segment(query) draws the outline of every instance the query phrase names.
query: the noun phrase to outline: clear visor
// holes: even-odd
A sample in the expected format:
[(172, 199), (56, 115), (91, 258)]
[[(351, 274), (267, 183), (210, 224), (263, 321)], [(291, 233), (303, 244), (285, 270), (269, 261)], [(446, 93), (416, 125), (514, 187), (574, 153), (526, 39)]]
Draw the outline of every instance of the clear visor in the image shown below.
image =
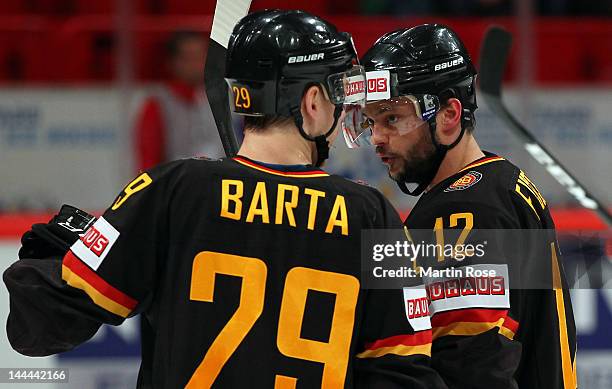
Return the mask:
[[(391, 135), (405, 135), (427, 124), (427, 121), (435, 115), (439, 108), (437, 96), (424, 94), (426, 95), (406, 95), (368, 103), (360, 113), (351, 119), (360, 124), (353, 126), (356, 130), (347, 135), (352, 142), (349, 147), (354, 148), (369, 144), (371, 144), (370, 139), (373, 131), (379, 131)], [(346, 141), (347, 134), (344, 135)]]
[(343, 104), (357, 104), (363, 106), (365, 105), (366, 93), (366, 73), (362, 66), (358, 65), (354, 65), (352, 68), (344, 72), (332, 74), (328, 76), (327, 80), (329, 96), (331, 102), (336, 105)]
[(344, 106), (344, 117), (342, 123), (342, 131), (345, 142), (350, 149), (357, 148), (370, 143), (369, 139), (370, 137), (370, 131), (367, 131), (367, 127), (364, 127), (365, 120), (364, 115), (364, 107), (357, 105)]
[(349, 148), (358, 147), (358, 135), (364, 131), (360, 128), (363, 122), (363, 116), (362, 112), (366, 102), (366, 74), (362, 66), (355, 65), (352, 69), (346, 72), (331, 75), (328, 79), (328, 83), (330, 91), (330, 99), (333, 104), (343, 104), (342, 130), (345, 142)]

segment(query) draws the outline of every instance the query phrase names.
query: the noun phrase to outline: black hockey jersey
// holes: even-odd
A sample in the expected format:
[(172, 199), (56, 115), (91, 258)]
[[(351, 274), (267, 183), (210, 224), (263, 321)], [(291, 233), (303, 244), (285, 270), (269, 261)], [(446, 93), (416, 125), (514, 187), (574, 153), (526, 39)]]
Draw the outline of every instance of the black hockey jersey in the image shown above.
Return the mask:
[[(553, 224), (545, 199), (524, 172), (503, 158), (486, 152), (485, 157), (473, 162), (454, 175), (436, 185), (422, 196), (404, 223), (410, 229), (433, 229), (442, 239), (448, 231), (463, 232), (457, 237), (466, 243), (477, 230), (494, 235), (496, 230), (514, 230), (505, 234), (505, 242), (495, 250), (490, 267), (502, 269), (502, 276), (491, 277), (447, 279), (435, 282), (426, 281), (430, 306), (433, 338), (432, 351), (432, 364), (441, 374), (450, 388), (483, 388), (576, 389), (575, 359), (576, 349), (576, 331), (568, 287), (564, 273)], [(442, 257), (437, 259), (447, 268), (467, 266), (479, 262), (472, 259), (465, 261)], [(482, 282), (482, 290), (468, 287), (473, 281)]]
[(364, 290), (360, 288), (360, 231), (365, 228), (402, 228), (401, 220), (387, 200), (376, 190), (308, 166), (269, 166), (241, 157), (221, 160), (187, 159), (166, 164), (143, 173), (133, 180), (62, 259), (20, 260), (5, 272), (4, 279), (10, 292), (11, 308), (7, 328), (12, 347), (25, 355), (45, 355), (68, 350), (89, 339), (103, 322), (118, 325), (127, 317), (142, 313), (142, 360), (138, 384), (142, 388), (352, 388), (435, 388), (444, 385), (429, 364), (431, 332), (427, 327), (415, 332), (406, 318), (402, 290)]

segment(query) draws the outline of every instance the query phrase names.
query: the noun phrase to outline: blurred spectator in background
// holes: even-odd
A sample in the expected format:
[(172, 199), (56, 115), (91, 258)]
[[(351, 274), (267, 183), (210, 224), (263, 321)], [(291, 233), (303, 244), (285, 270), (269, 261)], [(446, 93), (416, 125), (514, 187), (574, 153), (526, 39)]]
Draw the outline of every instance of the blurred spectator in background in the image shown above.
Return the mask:
[(171, 79), (155, 89), (145, 101), (138, 115), (135, 131), (136, 161), (138, 170), (149, 168), (160, 163), (186, 157), (195, 156), (221, 157), (223, 152), (214, 121), (203, 87), (205, 61), (207, 44), (201, 33), (190, 31), (178, 31), (171, 36), (167, 44), (167, 56)]

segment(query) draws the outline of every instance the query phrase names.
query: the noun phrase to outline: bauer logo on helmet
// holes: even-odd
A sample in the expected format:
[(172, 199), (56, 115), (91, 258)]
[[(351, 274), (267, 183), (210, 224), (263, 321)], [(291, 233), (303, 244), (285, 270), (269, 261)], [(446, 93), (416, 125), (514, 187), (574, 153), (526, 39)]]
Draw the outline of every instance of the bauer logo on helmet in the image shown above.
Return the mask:
[(324, 53), (317, 53), (315, 54), (303, 55), (293, 56), (289, 57), (288, 62), (289, 64), (306, 62), (310, 62), (320, 60), (324, 58)]
[(459, 58), (449, 61), (444, 62), (439, 64), (435, 64), (434, 71), (438, 71), (453, 67), (460, 65), (464, 63), (463, 57), (459, 57)]

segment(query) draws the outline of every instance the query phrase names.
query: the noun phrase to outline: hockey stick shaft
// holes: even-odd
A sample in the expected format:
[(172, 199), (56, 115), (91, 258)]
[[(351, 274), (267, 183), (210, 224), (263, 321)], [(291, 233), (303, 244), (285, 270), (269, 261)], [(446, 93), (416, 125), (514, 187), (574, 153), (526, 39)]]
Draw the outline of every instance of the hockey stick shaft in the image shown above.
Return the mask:
[(228, 103), (229, 99), (228, 90), (222, 75), (225, 73), (225, 59), (226, 49), (212, 39), (209, 44), (205, 70), (205, 83), (208, 99), (215, 122), (226, 156), (231, 157), (235, 155), (238, 149), (237, 139), (234, 132)]
[(232, 123), (229, 105), (228, 87), (224, 79), (226, 63), (226, 53), (230, 35), (236, 23), (247, 14), (250, 7), (251, 0), (218, 0), (216, 6), (210, 38), (210, 42), (205, 67), (205, 85), (208, 99), (225, 153), (230, 158), (238, 152), (238, 144)]
[(607, 225), (612, 227), (612, 217), (603, 203), (585, 189), (584, 185), (562, 165), (560, 161), (542, 145), (528, 129), (519, 122), (505, 106), (501, 97), (503, 75), (511, 44), (511, 36), (507, 31), (494, 27), (488, 31), (485, 37), (481, 52), (480, 83), (480, 88), (484, 98), (491, 109), (513, 132), (519, 136), (524, 143), (524, 148), (533, 158), (547, 170), (549, 174), (571, 194), (583, 207), (596, 211)]
[(560, 184), (584, 207), (598, 212), (602, 219), (610, 226), (612, 226), (612, 217), (603, 204), (579, 182), (577, 178), (570, 173), (543, 145), (539, 143), (531, 133), (515, 119), (498, 98), (494, 96), (488, 96), (486, 99), (492, 111), (517, 133), (524, 142), (524, 147), (529, 154), (540, 164), (544, 167), (553, 178)]

